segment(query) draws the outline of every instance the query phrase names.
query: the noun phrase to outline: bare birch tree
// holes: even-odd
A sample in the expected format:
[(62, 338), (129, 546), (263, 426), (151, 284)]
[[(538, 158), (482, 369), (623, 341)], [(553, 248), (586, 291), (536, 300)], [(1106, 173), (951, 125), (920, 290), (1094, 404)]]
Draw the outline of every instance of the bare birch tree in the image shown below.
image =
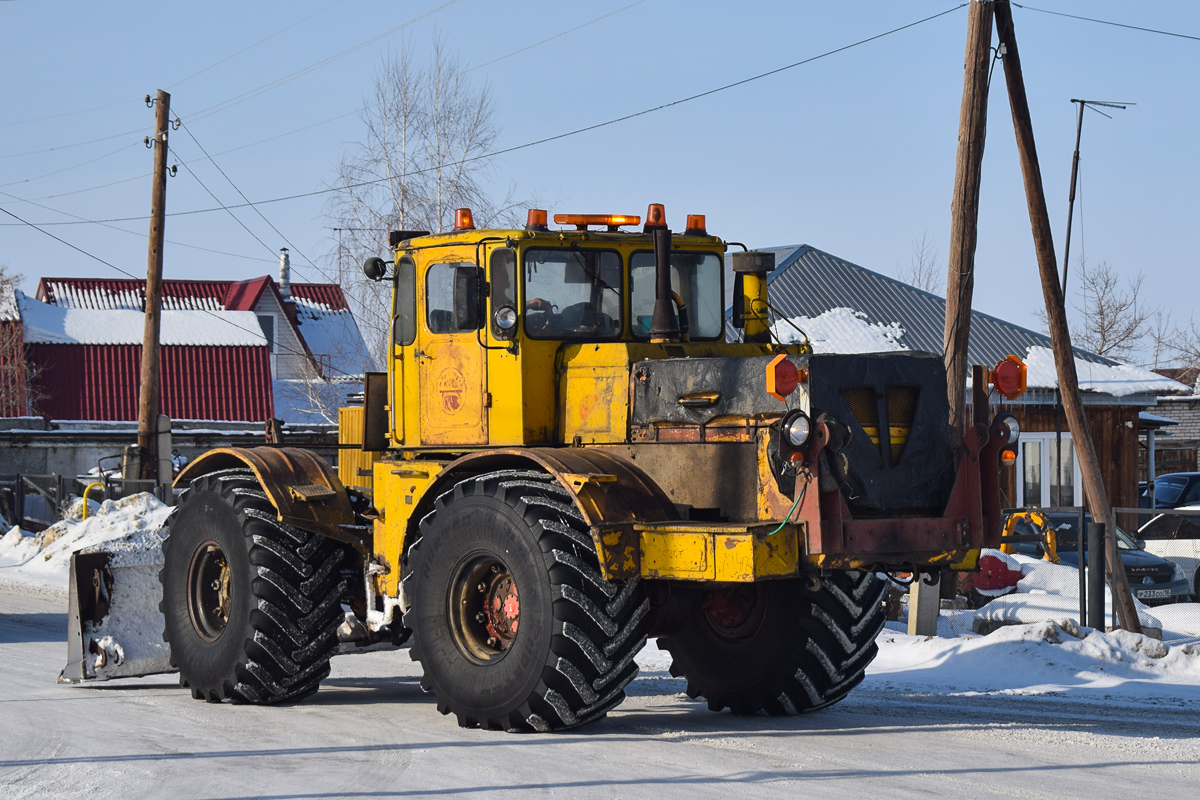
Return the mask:
[(494, 204), (483, 183), (489, 164), (488, 156), (497, 136), (492, 99), (488, 87), (473, 87), (458, 61), (439, 37), (427, 64), (419, 64), (409, 44), (383, 58), (375, 74), (373, 96), (362, 112), (365, 136), (340, 160), (333, 198), (327, 212), (338, 234), (337, 268), (339, 280), (356, 314), (375, 362), (383, 364), (388, 340), (390, 286), (364, 280), (358, 268), (365, 258), (386, 252), (388, 230), (445, 231), (452, 227), (455, 208), (472, 207), (478, 224), (485, 225), (505, 211), (506, 204)]
[(937, 253), (927, 234), (923, 234), (920, 241), (913, 240), (911, 260), (907, 267), (901, 267), (899, 271), (900, 279), (915, 287), (931, 293), (940, 295), (944, 293), (944, 272), (937, 267)]
[(1079, 272), (1079, 284), (1082, 301), (1075, 309), (1082, 315), (1082, 325), (1076, 333), (1078, 345), (1099, 355), (1129, 361), (1140, 348), (1150, 331), (1149, 321), (1157, 310), (1146, 305), (1140, 297), (1143, 276), (1139, 274), (1135, 279), (1125, 281), (1123, 287), (1121, 278), (1111, 266), (1104, 262), (1090, 269), (1081, 261)]

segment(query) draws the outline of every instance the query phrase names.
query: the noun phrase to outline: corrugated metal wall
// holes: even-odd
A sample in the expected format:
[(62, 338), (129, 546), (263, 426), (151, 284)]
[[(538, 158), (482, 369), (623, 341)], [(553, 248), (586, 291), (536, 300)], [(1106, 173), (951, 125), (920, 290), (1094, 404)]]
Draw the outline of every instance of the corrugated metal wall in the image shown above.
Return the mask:
[[(164, 346), (160, 353), (160, 411), (173, 419), (201, 419), (261, 422), (274, 415), (269, 357), (267, 347), (228, 347)], [(38, 372), (35, 381), (39, 398), (37, 411), (54, 419), (136, 421), (142, 347), (135, 345), (77, 345), (31, 344), (27, 346), (28, 360)]]

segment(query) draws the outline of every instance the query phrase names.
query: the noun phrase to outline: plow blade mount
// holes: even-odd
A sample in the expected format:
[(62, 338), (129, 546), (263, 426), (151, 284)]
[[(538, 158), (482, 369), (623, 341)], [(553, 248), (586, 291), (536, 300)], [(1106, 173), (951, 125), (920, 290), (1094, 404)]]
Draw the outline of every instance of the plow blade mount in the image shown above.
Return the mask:
[(159, 607), (161, 590), (158, 574), (163, 562), (161, 542), (134, 543), (117, 540), (72, 553), (70, 569), (68, 628), (68, 661), (57, 680), (61, 683), (76, 683), (172, 672), (169, 647), (163, 639), (164, 619)]

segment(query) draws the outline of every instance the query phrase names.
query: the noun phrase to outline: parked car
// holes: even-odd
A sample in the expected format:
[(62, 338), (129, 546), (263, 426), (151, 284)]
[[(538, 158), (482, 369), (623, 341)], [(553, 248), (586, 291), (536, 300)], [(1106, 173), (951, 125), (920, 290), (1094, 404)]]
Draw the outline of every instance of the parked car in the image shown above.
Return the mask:
[[(1200, 504), (1200, 472), (1166, 473), (1154, 479), (1154, 508), (1174, 508)], [(1147, 508), (1151, 507), (1150, 502), (1149, 489), (1147, 485), (1139, 484), (1141, 488), (1138, 507)]]
[[(1181, 568), (1188, 578), (1193, 599), (1200, 603), (1200, 518), (1165, 513), (1152, 518), (1139, 529), (1138, 533), (1147, 551), (1171, 561)], [(1200, 511), (1200, 505), (1192, 505), (1175, 510)]]
[[(1147, 551), (1121, 529), (1117, 528), (1117, 544), (1133, 594), (1139, 600), (1149, 605), (1189, 601), (1192, 595), (1192, 581), (1183, 568), (1166, 559)], [(1078, 515), (1070, 513), (1054, 513), (1046, 515), (1057, 533), (1057, 552), (1062, 565), (1078, 568), (1079, 563), (1077, 531)], [(1040, 558), (1046, 556), (1042, 543), (1029, 541), (1016, 543), (1016, 550), (1024, 555)], [(1014, 533), (1030, 537), (1038, 532), (1026, 521), (1022, 520), (1015, 525)], [(1084, 514), (1085, 526), (1091, 522), (1090, 514)], [(1085, 537), (1084, 566), (1087, 564), (1086, 541)]]

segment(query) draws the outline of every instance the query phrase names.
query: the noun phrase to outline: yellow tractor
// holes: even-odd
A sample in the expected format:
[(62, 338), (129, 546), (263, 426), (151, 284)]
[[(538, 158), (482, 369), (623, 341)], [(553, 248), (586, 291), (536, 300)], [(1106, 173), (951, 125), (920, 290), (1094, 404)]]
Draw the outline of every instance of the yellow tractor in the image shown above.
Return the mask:
[[(286, 448), (218, 449), (193, 461), (175, 483), (184, 492), (166, 527), (160, 574), (165, 648), (157, 669), (176, 669), (198, 700), (261, 703), (292, 701), (316, 691), (336, 653), (408, 645), (439, 708), (464, 726), (511, 730), (562, 731), (598, 718), (620, 704), (648, 636), (669, 652), (690, 696), (738, 714), (796, 714), (836, 703), (863, 678), (883, 622), (884, 571), (973, 570), (981, 548), (999, 545), (999, 451), (1014, 446), (1019, 428), (1008, 413), (968, 428), (961, 447), (951, 446), (943, 357), (930, 353), (822, 354), (774, 339), (766, 288), (774, 253), (749, 251), (707, 233), (704, 216), (689, 216), (682, 232), (669, 231), (663, 206), (651, 204), (645, 216), (556, 214), (531, 209), (524, 229), (476, 229), (466, 208), (449, 233), (392, 232), (393, 257), (366, 261), (366, 279), (391, 283), (393, 298), (387, 372), (366, 375), (363, 405), (342, 409), (337, 470), (309, 452)], [(121, 672), (112, 620), (122, 591), (121, 553), (80, 554), (72, 581), (72, 658), (62, 678), (77, 681), (150, 671), (149, 658)]]

